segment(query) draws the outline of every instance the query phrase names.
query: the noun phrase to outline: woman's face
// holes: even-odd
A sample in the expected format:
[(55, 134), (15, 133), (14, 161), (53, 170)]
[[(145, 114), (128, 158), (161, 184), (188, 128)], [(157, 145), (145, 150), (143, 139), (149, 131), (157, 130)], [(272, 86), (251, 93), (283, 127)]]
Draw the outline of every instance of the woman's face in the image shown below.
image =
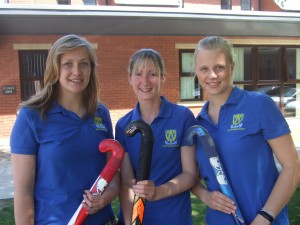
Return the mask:
[(232, 78), (234, 65), (229, 63), (229, 60), (226, 59), (226, 55), (217, 48), (215, 49), (209, 49), (211, 50), (204, 49), (200, 49), (196, 57), (195, 68), (197, 77), (201, 85), (209, 96), (216, 95), (228, 94), (231, 90), (232, 86)]
[(132, 85), (134, 92), (136, 95), (139, 101), (144, 100), (152, 100), (160, 96), (160, 90), (161, 84), (164, 78), (160, 75), (156, 68), (154, 64), (151, 60), (146, 60), (145, 62), (140, 65), (133, 72), (128, 78), (130, 85)]
[(61, 55), (60, 62), (60, 74), (59, 78), (60, 90), (61, 94), (65, 95), (74, 94), (82, 94), (85, 89), (88, 85), (90, 77), (91, 71), (91, 66), (87, 50), (83, 46), (75, 49)]

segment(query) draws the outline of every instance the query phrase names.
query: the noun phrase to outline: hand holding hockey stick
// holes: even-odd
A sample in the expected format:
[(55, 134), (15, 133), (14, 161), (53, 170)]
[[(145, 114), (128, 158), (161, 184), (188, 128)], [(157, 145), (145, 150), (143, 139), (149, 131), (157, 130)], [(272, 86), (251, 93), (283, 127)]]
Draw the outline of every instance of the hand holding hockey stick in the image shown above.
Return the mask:
[(205, 128), (202, 127), (198, 125), (193, 125), (195, 126), (190, 127), (187, 132), (186, 135), (186, 139), (189, 144), (193, 144), (194, 142), (194, 136), (198, 137), (202, 145), (206, 155), (207, 156), (212, 167), (217, 180), (223, 193), (227, 196), (233, 200), (237, 208), (235, 213), (232, 214), (233, 217), (237, 225), (241, 225), (245, 224), (243, 217), (232, 189), (219, 157), (217, 150), (213, 141), (210, 135)]
[[(148, 180), (150, 175), (150, 171), (152, 154), (154, 138), (153, 137), (153, 133), (151, 128), (148, 124), (141, 120), (139, 120), (130, 122), (126, 127), (125, 130), (126, 135), (130, 137), (135, 135), (137, 132), (141, 132), (141, 141), (138, 165), (136, 176), (136, 180), (139, 181), (144, 180)], [(131, 225), (140, 225), (143, 223), (143, 219), (145, 206), (145, 199), (138, 196), (134, 195), (133, 209), (132, 216)]]
[[(124, 157), (124, 150), (120, 143), (117, 141), (113, 139), (105, 139), (99, 143), (99, 150), (102, 152), (112, 152), (112, 154), (109, 159), (105, 166), (93, 185), (90, 190), (93, 195), (101, 195), (104, 191), (107, 186), (111, 181), (119, 168), (120, 168), (122, 161)], [(82, 203), (81, 203), (69, 222), (68, 225), (82, 225), (86, 219), (88, 215), (88, 211), (83, 207)]]

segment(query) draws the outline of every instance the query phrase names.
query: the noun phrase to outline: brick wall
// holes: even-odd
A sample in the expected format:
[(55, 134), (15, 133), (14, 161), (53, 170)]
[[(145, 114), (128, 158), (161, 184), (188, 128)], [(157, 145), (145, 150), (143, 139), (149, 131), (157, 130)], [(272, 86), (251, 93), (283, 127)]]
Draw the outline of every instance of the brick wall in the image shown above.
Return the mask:
[[(197, 43), (200, 37), (180, 37), (154, 36), (156, 37), (146, 36), (87, 36), (89, 41), (100, 44), (97, 50), (99, 62), (98, 74), (100, 79), (100, 87), (101, 89), (100, 98), (110, 109), (112, 116), (113, 123), (124, 114), (134, 107), (136, 100), (132, 90), (127, 81), (127, 66), (129, 58), (132, 53), (140, 48), (153, 48), (160, 52), (165, 60), (167, 71), (167, 81), (162, 90), (162, 94), (166, 96), (170, 101), (179, 102), (179, 58), (178, 49), (175, 48), (175, 43)], [(0, 92), (0, 138), (9, 136), (13, 124), (15, 119), (16, 111), (20, 102), (20, 89), (19, 72), (18, 51), (13, 48), (14, 44), (36, 44), (40, 43), (51, 44), (60, 36), (48, 35), (50, 36), (6, 36), (2, 35), (0, 38), (0, 86), (9, 85), (15, 85), (17, 90), (15, 95), (4, 95)], [(184, 8), (199, 8), (199, 10), (208, 9), (220, 9), (220, 0), (183, 0), (184, 4)], [(279, 7), (271, 0), (252, 0), (252, 10), (281, 11)], [(57, 0), (10, 0), (9, 4), (57, 4)], [(115, 5), (114, 0), (97, 0), (97, 5)], [(233, 0), (233, 10), (240, 10), (240, 0)], [(72, 0), (72, 4), (82, 4), (82, 0)], [(198, 114), (200, 108), (191, 107), (195, 114)]]
[[(195, 37), (145, 36), (85, 36), (90, 42), (98, 44), (97, 54), (98, 58), (98, 67), (97, 72), (100, 82), (100, 98), (103, 103), (107, 105), (110, 110), (113, 124), (135, 106), (137, 100), (127, 79), (127, 67), (130, 56), (137, 50), (141, 48), (152, 48), (160, 52), (165, 61), (167, 72), (166, 77), (168, 78), (162, 88), (162, 94), (166, 96), (169, 100), (176, 103), (180, 100), (179, 89), (179, 50), (175, 48), (175, 43), (196, 43), (202, 37)], [(59, 36), (52, 35), (46, 36), (14, 36), (0, 36), (0, 69), (0, 86), (9, 85), (16, 85), (16, 94), (12, 95), (6, 95), (0, 94), (0, 137), (8, 137), (16, 117), (16, 111), (21, 100), (20, 91), (19, 71), (18, 50), (13, 48), (17, 44), (52, 44)]]

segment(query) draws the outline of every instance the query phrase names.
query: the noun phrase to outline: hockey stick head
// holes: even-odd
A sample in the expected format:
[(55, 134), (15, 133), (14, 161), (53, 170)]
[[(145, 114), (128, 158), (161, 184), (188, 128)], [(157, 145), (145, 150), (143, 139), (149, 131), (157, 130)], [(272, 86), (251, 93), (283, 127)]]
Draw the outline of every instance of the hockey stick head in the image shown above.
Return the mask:
[(205, 136), (207, 132), (206, 132), (204, 128), (198, 125), (194, 125), (188, 129), (185, 135), (185, 140), (186, 138), (187, 143), (191, 145), (194, 144), (195, 140), (195, 138)]
[(152, 130), (150, 126), (145, 122), (141, 120), (136, 120), (127, 124), (125, 131), (126, 135), (130, 137), (134, 136), (137, 132), (141, 132), (141, 141), (139, 157), (138, 166), (136, 176), (137, 181), (144, 180), (148, 180), (150, 175), (150, 170), (152, 154), (154, 139)]
[[(100, 175), (100, 178), (104, 179), (107, 184), (112, 180), (114, 176), (121, 166), (124, 156), (124, 150), (122, 146), (117, 140), (111, 139), (105, 139), (100, 142), (99, 146), (99, 150), (104, 153), (107, 152), (111, 152), (112, 154), (109, 159), (102, 171)], [(106, 186), (104, 184), (103, 190)], [(99, 189), (101, 188), (97, 188), (97, 190)], [(96, 192), (99, 193), (99, 191)]]
[(117, 140), (111, 139), (105, 139), (100, 142), (99, 147), (100, 152), (111, 152), (113, 157), (123, 160), (124, 156), (124, 150), (122, 146)]

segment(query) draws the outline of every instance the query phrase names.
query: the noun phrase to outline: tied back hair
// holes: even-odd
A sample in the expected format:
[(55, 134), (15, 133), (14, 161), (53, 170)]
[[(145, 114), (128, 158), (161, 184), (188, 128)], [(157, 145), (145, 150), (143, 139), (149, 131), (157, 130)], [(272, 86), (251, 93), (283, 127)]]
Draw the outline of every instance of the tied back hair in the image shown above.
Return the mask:
[(232, 51), (232, 45), (225, 39), (221, 37), (217, 36), (208, 36), (208, 37), (201, 39), (198, 43), (195, 49), (194, 53), (193, 66), (194, 70), (192, 71), (195, 71), (196, 65), (196, 60), (198, 52), (202, 50), (200, 49), (210, 50), (214, 49), (218, 49), (225, 54), (226, 60), (229, 64), (234, 65), (234, 63)]
[(142, 66), (143, 66), (146, 61), (148, 60), (152, 61), (157, 71), (160, 75), (162, 77), (164, 77), (166, 72), (165, 67), (164, 61), (161, 55), (156, 51), (152, 49), (148, 48), (144, 48), (137, 51), (131, 56), (129, 63), (128, 70), (128, 74), (132, 75), (134, 72), (136, 70)]

